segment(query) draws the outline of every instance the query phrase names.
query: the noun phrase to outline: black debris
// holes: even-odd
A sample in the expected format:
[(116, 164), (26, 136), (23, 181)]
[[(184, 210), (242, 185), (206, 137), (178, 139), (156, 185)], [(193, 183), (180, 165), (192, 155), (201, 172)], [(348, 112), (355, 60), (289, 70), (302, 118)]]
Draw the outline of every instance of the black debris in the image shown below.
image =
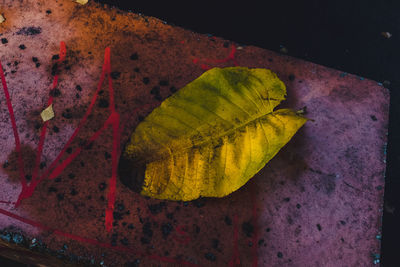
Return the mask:
[(120, 77), (121, 73), (122, 72), (113, 71), (115, 72), (111, 72), (110, 75), (112, 79), (118, 79)]
[(166, 238), (167, 238), (170, 233), (173, 229), (172, 225), (169, 223), (163, 223), (161, 227), (163, 237)]
[(53, 128), (52, 128), (55, 133), (58, 133), (59, 132), (59, 128), (57, 126), (53, 126)]
[(19, 35), (36, 35), (41, 33), (42, 31), (43, 30), (39, 27), (23, 27), (23, 28), (19, 30), (16, 34)]
[(131, 60), (138, 60), (139, 57), (137, 53), (133, 53), (130, 57)]
[(143, 80), (144, 85), (145, 84), (149, 84), (150, 80), (148, 77), (144, 77)]
[(216, 259), (216, 257), (213, 253), (209, 252), (204, 255), (207, 260), (211, 261), (215, 261)]
[(8, 43), (8, 40), (5, 38), (1, 38), (1, 43), (4, 44)]
[(100, 191), (104, 191), (105, 190), (107, 186), (105, 182), (101, 182), (103, 183), (100, 183), (98, 187)]
[(52, 60), (58, 60), (60, 58), (58, 54), (56, 54), (52, 56)]
[(36, 57), (32, 57), (32, 61), (34, 62), (38, 62), (38, 58)]
[(251, 237), (253, 233), (254, 229), (253, 225), (249, 222), (244, 222), (242, 225), (242, 231), (247, 235), (245, 236)]
[(20, 46), (19, 44), (19, 48), (22, 50), (26, 49), (26, 46), (23, 44), (21, 44)]
[(160, 80), (159, 83), (160, 86), (168, 86), (169, 84), (170, 83), (166, 80)]
[(76, 85), (76, 90), (81, 91), (82, 91), (82, 87), (80, 85)]
[(230, 217), (229, 216), (225, 216), (224, 220), (227, 225), (232, 225), (232, 221)]
[(105, 108), (109, 107), (109, 103), (107, 99), (102, 98), (100, 99), (99, 100), (98, 106), (101, 108)]
[(50, 92), (50, 95), (54, 97), (59, 97), (61, 95), (61, 91), (59, 89), (55, 88), (56, 89), (52, 89)]

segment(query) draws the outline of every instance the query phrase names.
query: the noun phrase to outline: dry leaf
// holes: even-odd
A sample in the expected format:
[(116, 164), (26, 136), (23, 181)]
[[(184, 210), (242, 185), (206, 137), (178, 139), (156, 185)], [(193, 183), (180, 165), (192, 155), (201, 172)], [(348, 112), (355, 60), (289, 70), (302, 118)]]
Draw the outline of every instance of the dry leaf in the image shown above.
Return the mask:
[(264, 166), (291, 138), (307, 119), (293, 111), (286, 109), (272, 111), (285, 98), (286, 90), (285, 85), (274, 73), (266, 69), (251, 69), (243, 67), (213, 68), (211, 69), (167, 99), (138, 125), (131, 137), (120, 160), (119, 172), (122, 182), (135, 191), (152, 198), (187, 201), (202, 197), (223, 197), (240, 188)]

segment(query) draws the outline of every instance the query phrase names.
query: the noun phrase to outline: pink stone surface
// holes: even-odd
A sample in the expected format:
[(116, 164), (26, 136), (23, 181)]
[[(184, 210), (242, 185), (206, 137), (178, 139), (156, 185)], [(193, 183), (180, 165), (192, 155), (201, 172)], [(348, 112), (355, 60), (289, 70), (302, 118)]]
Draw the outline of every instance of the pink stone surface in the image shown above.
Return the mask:
[[(380, 249), (380, 235), (383, 200), (389, 97), (388, 91), (376, 82), (252, 46), (240, 47), (229, 60), (234, 42), (227, 49), (222, 38), (212, 38), (165, 24), (156, 19), (102, 7), (93, 2), (83, 7), (71, 1), (27, 1), (22, 4), (15, 1), (3, 1), (0, 7), (7, 21), (0, 25), (1, 38), (7, 38), (8, 43), (0, 45), (0, 58), (5, 70), (22, 144), (27, 172), (32, 169), (40, 133), (36, 126), (42, 124), (38, 114), (46, 105), (51, 84), (52, 55), (58, 53), (60, 40), (67, 42), (67, 62), (61, 68), (58, 88), (62, 94), (54, 100), (55, 118), (51, 120), (42, 159), (49, 166), (80, 121), (96, 88), (100, 76), (105, 46), (111, 48), (112, 71), (121, 73), (113, 82), (116, 93), (116, 104), (123, 123), (121, 148), (139, 121), (139, 116), (146, 116), (159, 102), (149, 91), (162, 80), (168, 80), (169, 86), (160, 86), (161, 98), (171, 95), (170, 87), (180, 88), (204, 72), (203, 66), (231, 66), (236, 61), (240, 66), (270, 68), (287, 84), (288, 100), (280, 107), (307, 108), (307, 117), (314, 120), (307, 123), (270, 163), (238, 191), (223, 199), (202, 199), (194, 202), (180, 203), (148, 199), (136, 194), (117, 182), (116, 221), (111, 232), (105, 231), (104, 216), (108, 187), (100, 189), (102, 183), (108, 184), (111, 173), (111, 163), (107, 153), (111, 151), (112, 135), (108, 130), (90, 149), (84, 150), (56, 180), (45, 180), (36, 189), (31, 198), (24, 200), (18, 208), (4, 202), (15, 202), (21, 189), (15, 157), (15, 144), (4, 95), (0, 92), (0, 163), (0, 231), (23, 234), (29, 244), (33, 237), (45, 243), (50, 250), (58, 251), (66, 244), (68, 249), (61, 253), (68, 261), (74, 254), (82, 262), (93, 260), (96, 265), (121, 266), (139, 259), (143, 266), (175, 266), (184, 264), (206, 266), (373, 266)], [(73, 144), (74, 149), (98, 129), (110, 113), (96, 104), (94, 112)], [(33, 35), (20, 34), (23, 27), (40, 27), (41, 32)], [(68, 109), (73, 117), (68, 119), (60, 115)], [(106, 85), (100, 98), (107, 99), (108, 90)], [(36, 67), (31, 57), (37, 57), (40, 66)], [(138, 53), (138, 60), (129, 59), (133, 53)], [(66, 238), (60, 231), (75, 235)], [(151, 80), (148, 84), (143, 83), (144, 76)], [(79, 84), (83, 91), (75, 90)], [(134, 109), (146, 105), (138, 112)], [(27, 48), (19, 49), (21, 43)]]

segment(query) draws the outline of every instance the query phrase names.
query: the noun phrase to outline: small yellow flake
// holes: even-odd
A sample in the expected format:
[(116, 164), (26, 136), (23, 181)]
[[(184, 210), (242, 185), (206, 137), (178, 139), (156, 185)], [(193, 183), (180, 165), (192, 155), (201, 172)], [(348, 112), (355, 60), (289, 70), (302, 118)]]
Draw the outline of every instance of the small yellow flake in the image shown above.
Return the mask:
[(40, 115), (44, 122), (45, 122), (53, 118), (54, 116), (54, 112), (52, 106), (52, 104), (47, 107), (47, 108), (42, 111)]
[(0, 15), (0, 24), (4, 22), (5, 21), (5, 17), (1, 14)]
[(75, 0), (75, 2), (80, 3), (78, 4), (84, 5), (88, 3), (88, 0)]

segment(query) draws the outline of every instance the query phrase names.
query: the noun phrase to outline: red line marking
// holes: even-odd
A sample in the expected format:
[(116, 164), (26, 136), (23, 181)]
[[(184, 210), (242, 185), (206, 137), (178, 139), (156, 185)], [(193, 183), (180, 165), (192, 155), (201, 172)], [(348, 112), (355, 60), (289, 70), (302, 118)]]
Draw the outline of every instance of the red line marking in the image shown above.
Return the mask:
[[(32, 182), (36, 180), (38, 175), (41, 158), (46, 135), (46, 132), (49, 121), (46, 121), (42, 127), (42, 129), (38, 146), (34, 170), (32, 176)], [(58, 74), (56, 74), (54, 78), (52, 86), (49, 93), (48, 106), (52, 104), (53, 102), (53, 97), (51, 93), (57, 87), (58, 81)], [(61, 42), (60, 45), (60, 49), (58, 63), (60, 63), (65, 59), (66, 51), (66, 47), (65, 42)], [(19, 201), (17, 201), (17, 207), (20, 202), (18, 202), (22, 199), (19, 199)]]
[(11, 122), (14, 135), (15, 143), (15, 149), (18, 155), (18, 164), (20, 176), (20, 181), (22, 185), (22, 192), (24, 191), (27, 185), (25, 175), (24, 166), (21, 149), (20, 140), (18, 133), (16, 122), (10, 98), (8, 88), (6, 82), (4, 73), (2, 65), (0, 60), (0, 75), (3, 88), (7, 104), (9, 114)]
[[(232, 62), (234, 66), (238, 66), (238, 63), (235, 57), (235, 56), (237, 49), (235, 45), (232, 45), (231, 51), (227, 57), (222, 59), (211, 59), (207, 58), (203, 60), (199, 60), (198, 58), (195, 58), (191, 61), (195, 64), (199, 63), (201, 61), (208, 63), (214, 64), (218, 64), (225, 63), (231, 61), (233, 61)], [(208, 64), (202, 63), (201, 62), (200, 66), (202, 70), (208, 70), (212, 68)]]
[(236, 266), (240, 266), (240, 256), (238, 246), (238, 231), (239, 233), (238, 224), (238, 218), (236, 214), (234, 217), (234, 241), (233, 254), (231, 259), (229, 262), (229, 266), (232, 267)]
[(56, 235), (62, 236), (83, 243), (85, 243), (118, 251), (125, 252), (137, 255), (162, 262), (171, 263), (188, 266), (195, 267), (201, 265), (194, 264), (190, 262), (182, 260), (178, 260), (171, 258), (148, 253), (136, 250), (132, 248), (120, 246), (113, 246), (110, 244), (97, 241), (97, 240), (68, 233), (61, 230), (52, 228), (45, 225), (39, 222), (34, 221), (20, 216), (0, 208), (0, 214), (2, 214), (9, 217), (27, 224), (43, 230), (51, 232)]
[(188, 244), (191, 240), (191, 238), (185, 230), (183, 230), (187, 227), (183, 225), (178, 225), (175, 229), (178, 234), (182, 236), (182, 238), (174, 236), (172, 238), (175, 240), (179, 243), (184, 244)]

